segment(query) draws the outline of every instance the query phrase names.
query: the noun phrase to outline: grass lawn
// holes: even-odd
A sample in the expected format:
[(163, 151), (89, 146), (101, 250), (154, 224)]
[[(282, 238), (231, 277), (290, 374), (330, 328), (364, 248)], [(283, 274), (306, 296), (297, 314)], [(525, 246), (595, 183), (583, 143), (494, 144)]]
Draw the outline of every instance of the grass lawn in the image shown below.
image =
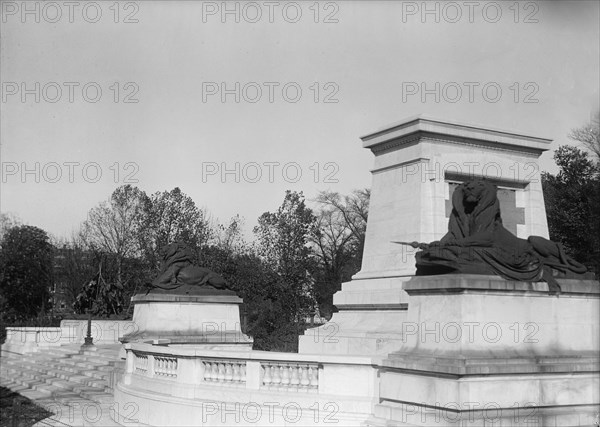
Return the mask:
[(0, 387), (0, 426), (5, 427), (29, 427), (53, 414), (36, 405), (30, 400), (4, 387)]

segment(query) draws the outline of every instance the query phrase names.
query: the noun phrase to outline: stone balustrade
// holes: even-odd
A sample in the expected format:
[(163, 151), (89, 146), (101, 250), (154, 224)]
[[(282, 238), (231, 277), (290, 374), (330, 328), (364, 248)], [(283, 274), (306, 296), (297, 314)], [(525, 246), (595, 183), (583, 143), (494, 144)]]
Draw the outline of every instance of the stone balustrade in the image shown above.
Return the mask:
[(137, 374), (146, 375), (148, 371), (149, 360), (148, 355), (144, 354), (134, 354), (134, 372)]
[(64, 335), (61, 327), (6, 327), (6, 339), (2, 346), (2, 351), (10, 352), (20, 354), (24, 354), (37, 352), (45, 348), (62, 345), (64, 342)]
[[(23, 354), (40, 351), (40, 349), (68, 344), (83, 344), (87, 333), (87, 320), (66, 320), (61, 321), (60, 327), (6, 327), (6, 340), (2, 347), (4, 351)], [(138, 329), (137, 325), (131, 321), (109, 320), (91, 320), (91, 334), (95, 344), (118, 344), (120, 337)]]
[(246, 361), (238, 361), (210, 359), (203, 359), (202, 364), (204, 369), (203, 380), (207, 382), (211, 382), (223, 385), (244, 385), (246, 381)]
[[(327, 425), (335, 421), (342, 425), (361, 425), (372, 412), (373, 405), (378, 402), (378, 369), (381, 359), (367, 356), (318, 355), (225, 349), (217, 349), (208, 345), (174, 345), (158, 341), (154, 344), (135, 342), (125, 344), (126, 369), (115, 389), (115, 402), (133, 402), (139, 410), (137, 421), (149, 425), (174, 425), (175, 420), (181, 425), (193, 425), (201, 420), (207, 425), (220, 424), (231, 425), (243, 420), (260, 425), (273, 417), (272, 425), (280, 425), (292, 419), (299, 425)], [(160, 402), (147, 396), (160, 392)]]
[(318, 391), (318, 373), (319, 371), (318, 364), (312, 363), (291, 363), (269, 362), (261, 362), (262, 377), (261, 388), (265, 388), (273, 390), (313, 391)]

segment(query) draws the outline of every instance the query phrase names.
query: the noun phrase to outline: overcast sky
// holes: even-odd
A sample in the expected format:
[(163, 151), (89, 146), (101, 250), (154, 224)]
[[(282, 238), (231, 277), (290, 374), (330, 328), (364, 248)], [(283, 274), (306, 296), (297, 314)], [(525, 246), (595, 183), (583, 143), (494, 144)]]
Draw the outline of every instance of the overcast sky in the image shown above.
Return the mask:
[[(360, 136), (409, 116), (424, 113), (438, 118), (485, 125), (554, 139), (552, 150), (567, 142), (569, 130), (587, 123), (599, 103), (599, 2), (427, 2), (374, 1), (226, 3), (227, 14), (221, 2), (164, 1), (43, 3), (2, 1), (1, 44), (1, 212), (8, 212), (59, 237), (68, 237), (86, 218), (87, 211), (109, 196), (117, 186), (130, 182), (151, 194), (178, 186), (223, 223), (239, 212), (250, 231), (260, 213), (278, 208), (287, 189), (302, 190), (309, 199), (325, 189), (347, 193), (356, 188), (370, 187), (373, 155), (361, 146)], [(551, 151), (542, 156), (542, 169), (555, 171)], [(423, 100), (421, 88), (430, 90)], [(222, 176), (223, 167), (233, 172)]]

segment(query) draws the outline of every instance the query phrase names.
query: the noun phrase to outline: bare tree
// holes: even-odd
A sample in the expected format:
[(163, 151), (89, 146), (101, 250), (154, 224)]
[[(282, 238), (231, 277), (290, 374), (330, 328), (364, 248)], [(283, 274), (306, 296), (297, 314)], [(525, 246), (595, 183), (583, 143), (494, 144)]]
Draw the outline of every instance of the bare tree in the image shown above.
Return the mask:
[(582, 143), (584, 147), (594, 153), (597, 159), (597, 161), (600, 160), (600, 110), (594, 114), (594, 116), (588, 124), (572, 130), (569, 135), (569, 138)]
[(116, 189), (108, 202), (103, 202), (89, 211), (88, 218), (84, 223), (81, 230), (81, 236), (82, 240), (90, 250), (113, 255), (116, 263), (116, 280), (119, 286), (123, 284), (123, 268), (125, 260), (140, 255), (140, 250), (138, 238), (142, 226), (147, 222), (146, 218), (149, 200), (145, 193), (136, 187), (126, 185)]
[(335, 192), (321, 192), (315, 200), (320, 208), (317, 212), (317, 226), (311, 240), (315, 248), (315, 252), (319, 260), (314, 276), (316, 280), (316, 293), (322, 314), (326, 317), (330, 317), (333, 307), (333, 294), (340, 289), (341, 283), (350, 279), (360, 268), (365, 237), (370, 195), (370, 190), (354, 190), (352, 194), (343, 196)]
[(355, 238), (355, 243), (358, 247), (360, 256), (362, 257), (362, 251), (364, 244), (369, 207), (370, 195), (370, 189), (364, 189), (360, 190), (355, 190), (349, 195), (343, 196), (336, 192), (321, 192), (317, 197), (315, 201), (324, 207), (322, 208), (336, 213), (330, 217), (343, 224), (348, 231)]

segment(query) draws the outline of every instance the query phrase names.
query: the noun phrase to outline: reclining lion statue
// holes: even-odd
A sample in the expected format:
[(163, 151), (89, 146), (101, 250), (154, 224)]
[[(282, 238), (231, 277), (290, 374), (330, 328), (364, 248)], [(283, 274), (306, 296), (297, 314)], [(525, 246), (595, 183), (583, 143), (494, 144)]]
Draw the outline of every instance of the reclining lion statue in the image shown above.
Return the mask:
[(162, 248), (160, 253), (162, 258), (162, 269), (158, 276), (150, 285), (151, 288), (156, 288), (166, 290), (174, 290), (183, 287), (193, 286), (220, 289), (229, 289), (225, 280), (219, 275), (206, 268), (195, 265), (195, 255), (191, 248), (179, 240)]
[(518, 238), (503, 226), (496, 186), (485, 180), (466, 182), (458, 186), (453, 193), (452, 200), (453, 209), (449, 219), (448, 232), (440, 241), (435, 241), (428, 244), (413, 242), (412, 246), (424, 249), (416, 254), (417, 275), (452, 273), (481, 274), (494, 274), (510, 280), (527, 281), (547, 281), (551, 293), (560, 292), (560, 287), (554, 276), (578, 278), (585, 278), (586, 267), (566, 255), (562, 245), (539, 236), (531, 236), (527, 239)]

